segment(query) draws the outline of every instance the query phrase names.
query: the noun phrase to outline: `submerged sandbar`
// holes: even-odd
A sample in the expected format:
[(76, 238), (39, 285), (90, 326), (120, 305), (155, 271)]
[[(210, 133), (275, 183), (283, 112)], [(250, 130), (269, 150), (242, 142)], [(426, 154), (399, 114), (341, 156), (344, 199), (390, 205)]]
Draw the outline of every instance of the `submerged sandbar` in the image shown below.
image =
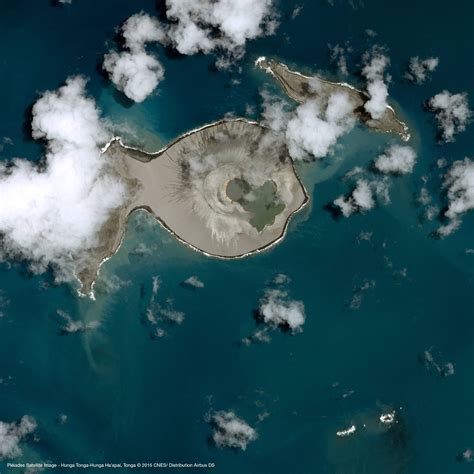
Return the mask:
[(135, 210), (141, 209), (147, 211), (181, 242), (207, 255), (223, 258), (238, 258), (269, 248), (283, 238), (291, 216), (305, 205), (309, 197), (296, 172), (284, 141), (260, 124), (242, 119), (232, 119), (217, 122), (186, 133), (156, 153), (149, 153), (126, 146), (118, 139), (113, 140), (105, 147), (103, 157), (111, 161), (116, 171), (128, 185), (130, 198), (125, 206), (115, 212), (100, 231), (100, 246), (93, 251), (88, 264), (78, 275), (82, 285), (81, 293), (90, 295), (101, 264), (118, 250), (122, 240), (128, 218)]
[(405, 141), (410, 140), (410, 135), (407, 125), (398, 118), (392, 106), (388, 105), (383, 115), (380, 119), (373, 119), (364, 108), (364, 104), (369, 100), (369, 96), (365, 93), (344, 82), (333, 82), (327, 81), (316, 76), (306, 76), (299, 72), (290, 70), (287, 65), (264, 57), (259, 57), (256, 62), (255, 65), (273, 76), (278, 82), (288, 96), (297, 102), (302, 103), (314, 97), (322, 97), (327, 98), (333, 93), (339, 91), (347, 92), (354, 106), (354, 112), (361, 122), (370, 128), (376, 131), (386, 133), (393, 133), (398, 135)]

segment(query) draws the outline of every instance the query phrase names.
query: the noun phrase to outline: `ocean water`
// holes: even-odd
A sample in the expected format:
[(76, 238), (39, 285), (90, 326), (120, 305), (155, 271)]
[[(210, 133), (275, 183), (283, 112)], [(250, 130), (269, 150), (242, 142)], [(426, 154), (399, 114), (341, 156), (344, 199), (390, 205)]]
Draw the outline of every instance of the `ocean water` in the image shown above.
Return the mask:
[[(423, 110), (423, 102), (442, 89), (474, 95), (473, 23), (474, 3), (466, 1), (387, 1), (300, 1), (302, 13), (292, 21), (293, 1), (281, 1), (282, 24), (275, 36), (250, 43), (240, 73), (214, 72), (212, 57), (171, 58), (157, 48), (167, 74), (154, 97), (134, 106), (116, 93), (98, 69), (103, 55), (114, 43), (115, 27), (136, 11), (158, 12), (156, 2), (74, 0), (72, 5), (59, 7), (46, 0), (1, 0), (0, 31), (0, 134), (14, 141), (0, 152), (3, 160), (18, 156), (38, 161), (43, 147), (29, 137), (30, 108), (42, 90), (57, 88), (69, 74), (84, 74), (90, 78), (88, 89), (104, 113), (130, 142), (152, 151), (185, 131), (217, 119), (229, 112), (244, 116), (247, 104), (259, 112), (259, 91), (265, 86), (278, 93), (270, 78), (251, 66), (259, 55), (274, 56), (303, 71), (318, 71), (337, 79), (329, 61), (327, 44), (352, 42), (354, 67), (362, 52), (376, 42), (387, 45), (392, 62), (391, 99), (410, 126), (419, 158), (413, 175), (392, 180), (391, 203), (351, 219), (335, 219), (324, 207), (349, 187), (340, 177), (355, 166), (366, 166), (393, 138), (358, 128), (342, 139), (335, 154), (319, 163), (300, 164), (297, 168), (311, 195), (311, 203), (293, 219), (283, 242), (268, 252), (242, 260), (224, 261), (205, 257), (181, 245), (152, 220), (139, 213), (130, 220), (126, 238), (118, 254), (103, 266), (96, 301), (77, 298), (70, 285), (51, 286), (51, 275), (31, 276), (22, 263), (1, 264), (0, 287), (5, 301), (0, 327), (0, 420), (13, 421), (28, 413), (38, 421), (37, 437), (22, 444), (23, 454), (17, 461), (88, 462), (213, 462), (217, 473), (455, 474), (472, 472), (472, 466), (455, 459), (465, 448), (474, 448), (473, 373), (474, 254), (465, 251), (473, 247), (474, 215), (465, 215), (462, 227), (450, 237), (439, 241), (430, 235), (440, 223), (420, 220), (423, 209), (415, 202), (425, 175), (434, 201), (443, 205), (438, 157), (452, 161), (473, 155), (472, 126), (452, 144), (438, 146), (432, 115)], [(255, 330), (253, 312), (269, 281), (280, 272), (292, 277), (287, 289), (293, 299), (304, 301), (307, 318), (302, 334), (273, 332), (270, 344), (242, 345), (240, 341)], [(259, 436), (243, 453), (217, 448), (208, 441), (213, 431), (203, 418), (211, 410), (232, 410), (256, 427)], [(186, 315), (182, 325), (163, 325), (167, 336), (153, 339), (146, 315), (155, 275), (162, 281), (157, 297)], [(441, 63), (432, 80), (421, 87), (402, 82), (405, 63), (412, 55), (439, 55)], [(58, 308), (85, 322), (100, 321), (100, 328), (81, 334), (61, 335)], [(419, 358), (428, 349), (439, 363), (454, 363), (455, 374), (445, 378), (427, 370)], [(374, 426), (374, 419), (394, 409), (399, 422), (384, 432)], [(180, 284), (191, 275), (198, 276), (205, 288), (192, 290)], [(341, 439), (334, 433), (357, 423), (355, 435)], [(120, 288), (105, 290), (106, 282), (123, 282)], [(379, 33), (375, 39), (366, 36), (367, 27)], [(67, 423), (58, 423), (59, 414), (67, 414)], [(370, 241), (360, 238), (370, 232)]]

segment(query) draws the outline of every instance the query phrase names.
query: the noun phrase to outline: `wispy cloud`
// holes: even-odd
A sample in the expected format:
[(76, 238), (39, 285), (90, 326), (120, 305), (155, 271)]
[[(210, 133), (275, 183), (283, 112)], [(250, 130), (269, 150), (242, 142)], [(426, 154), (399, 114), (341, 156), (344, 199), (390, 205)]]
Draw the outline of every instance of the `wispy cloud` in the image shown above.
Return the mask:
[(408, 69), (405, 73), (405, 78), (417, 84), (423, 84), (429, 77), (430, 73), (435, 71), (438, 66), (439, 62), (439, 58), (435, 57), (430, 57), (425, 59), (421, 59), (417, 56), (410, 58)]

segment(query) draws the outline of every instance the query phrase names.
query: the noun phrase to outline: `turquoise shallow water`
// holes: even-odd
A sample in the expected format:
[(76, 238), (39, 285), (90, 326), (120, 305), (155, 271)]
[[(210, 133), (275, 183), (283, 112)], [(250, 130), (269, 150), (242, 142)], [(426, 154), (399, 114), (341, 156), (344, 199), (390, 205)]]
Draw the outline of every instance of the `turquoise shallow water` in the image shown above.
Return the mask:
[[(0, 287), (10, 302), (0, 322), (0, 419), (11, 422), (27, 413), (38, 420), (37, 439), (23, 444), (23, 460), (78, 462), (215, 462), (217, 472), (226, 474), (295, 473), (417, 473), (472, 473), (472, 465), (457, 462), (456, 456), (467, 447), (474, 448), (473, 375), (473, 254), (464, 252), (473, 246), (474, 215), (466, 215), (459, 231), (441, 242), (429, 236), (438, 224), (420, 221), (421, 208), (414, 202), (424, 175), (430, 176), (428, 187), (437, 201), (440, 195), (439, 172), (433, 164), (441, 156), (450, 161), (473, 155), (472, 128), (448, 146), (436, 145), (433, 118), (422, 109), (422, 102), (444, 88), (474, 96), (472, 41), (473, 6), (468, 1), (442, 2), (365, 2), (354, 9), (345, 1), (303, 3), (302, 15), (290, 21), (293, 2), (280, 2), (283, 23), (276, 36), (250, 43), (241, 75), (213, 72), (211, 57), (169, 58), (158, 50), (167, 74), (157, 94), (142, 104), (130, 106), (121, 99), (96, 69), (113, 38), (115, 26), (140, 9), (154, 13), (154, 1), (97, 2), (76, 0), (69, 7), (52, 7), (49, 1), (1, 1), (0, 136), (9, 136), (15, 144), (3, 148), (2, 159), (18, 156), (38, 160), (42, 146), (28, 139), (28, 109), (42, 90), (57, 88), (69, 74), (80, 73), (90, 76), (89, 89), (107, 116), (136, 143), (152, 150), (189, 129), (223, 116), (227, 112), (244, 115), (246, 104), (259, 107), (258, 90), (271, 80), (252, 68), (252, 61), (261, 54), (277, 56), (295, 67), (331, 72), (326, 44), (351, 40), (356, 56), (372, 43), (363, 32), (368, 27), (380, 33), (376, 40), (389, 46), (394, 80), (389, 92), (412, 128), (419, 159), (413, 175), (392, 181), (391, 204), (346, 220), (335, 220), (323, 207), (348, 188), (340, 176), (357, 165), (366, 165), (393, 139), (358, 128), (343, 139), (336, 155), (319, 164), (300, 164), (299, 171), (312, 196), (311, 204), (292, 221), (286, 239), (272, 250), (245, 260), (223, 261), (207, 258), (182, 246), (155, 223), (138, 214), (131, 220), (123, 247), (103, 268), (102, 279), (118, 277), (127, 284), (113, 293), (99, 294), (95, 302), (76, 298), (69, 286), (44, 288), (49, 276), (31, 277), (20, 264), (1, 265)], [(269, 344), (242, 346), (240, 340), (255, 331), (252, 313), (267, 284), (278, 272), (291, 276), (290, 296), (305, 303), (307, 318), (303, 333), (293, 336), (275, 331)], [(231, 409), (258, 428), (259, 437), (244, 453), (217, 449), (207, 442), (212, 432), (203, 417), (210, 409)], [(172, 298), (174, 308), (186, 314), (182, 326), (165, 326), (168, 336), (154, 340), (144, 319), (152, 288), (152, 276), (161, 277), (160, 299)], [(412, 55), (439, 55), (441, 64), (432, 81), (418, 88), (401, 82), (405, 61)], [(368, 424), (383, 410), (396, 409), (399, 423), (385, 434), (367, 428), (348, 438), (338, 438), (334, 433), (354, 422)], [(67, 310), (76, 320), (101, 321), (100, 329), (80, 335), (60, 336), (57, 309)], [(444, 378), (429, 373), (418, 359), (429, 348), (441, 361), (454, 363), (455, 375)], [(195, 274), (206, 286), (193, 292), (179, 283)], [(350, 309), (352, 298), (362, 294), (359, 309)], [(365, 281), (375, 281), (374, 288), (359, 292)], [(372, 232), (371, 241), (357, 239), (361, 232)], [(60, 413), (69, 416), (66, 424), (56, 422)], [(265, 411), (270, 415), (259, 423), (256, 418)]]

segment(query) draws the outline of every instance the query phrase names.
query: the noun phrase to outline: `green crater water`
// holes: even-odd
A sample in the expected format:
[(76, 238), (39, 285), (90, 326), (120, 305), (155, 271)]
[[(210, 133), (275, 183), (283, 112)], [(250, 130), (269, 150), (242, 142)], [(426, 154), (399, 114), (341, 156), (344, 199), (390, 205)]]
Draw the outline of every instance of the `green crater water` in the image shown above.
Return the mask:
[(235, 202), (238, 202), (247, 212), (251, 213), (251, 217), (249, 223), (259, 231), (263, 230), (265, 226), (273, 224), (276, 216), (282, 212), (285, 206), (277, 196), (277, 187), (273, 181), (269, 180), (259, 187), (253, 188), (248, 182), (241, 178), (235, 178), (228, 183), (226, 191), (228, 197)]

